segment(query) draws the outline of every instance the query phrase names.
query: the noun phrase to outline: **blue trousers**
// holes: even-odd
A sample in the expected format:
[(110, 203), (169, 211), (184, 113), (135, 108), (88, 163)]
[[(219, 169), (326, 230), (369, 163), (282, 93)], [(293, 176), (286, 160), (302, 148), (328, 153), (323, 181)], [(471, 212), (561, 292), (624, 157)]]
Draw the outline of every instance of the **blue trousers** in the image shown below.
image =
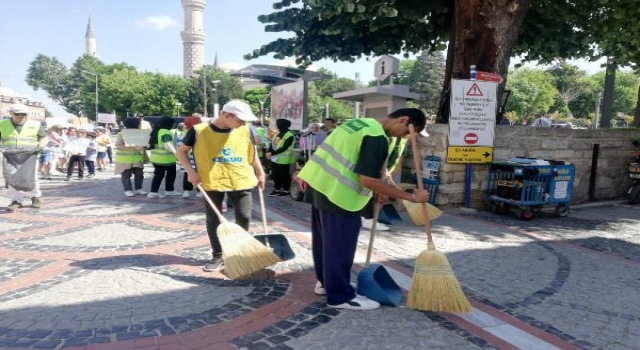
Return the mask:
[(351, 271), (357, 246), (358, 237), (361, 227), (361, 220), (360, 213), (348, 214), (338, 214), (322, 211), (312, 206), (312, 252), (317, 280), (321, 282), (327, 293), (327, 305), (337, 305), (347, 302), (355, 297), (355, 290), (350, 284)]

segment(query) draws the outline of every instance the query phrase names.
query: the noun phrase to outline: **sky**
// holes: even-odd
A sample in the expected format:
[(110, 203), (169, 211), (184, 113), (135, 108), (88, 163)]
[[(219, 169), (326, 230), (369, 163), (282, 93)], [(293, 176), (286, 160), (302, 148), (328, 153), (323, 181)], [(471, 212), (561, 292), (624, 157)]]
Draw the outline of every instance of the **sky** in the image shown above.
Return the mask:
[[(92, 14), (97, 44), (98, 57), (106, 64), (123, 62), (135, 66), (140, 71), (148, 71), (182, 75), (182, 43), (179, 32), (183, 29), (183, 12), (180, 0), (20, 0), (1, 0), (3, 17), (0, 23), (3, 53), (0, 57), (0, 84), (40, 101), (56, 116), (67, 116), (62, 108), (47, 98), (45, 92), (32, 90), (24, 81), (29, 64), (39, 53), (56, 57), (69, 68), (85, 51), (85, 35), (89, 14)], [(264, 32), (264, 25), (256, 20), (259, 15), (272, 13), (273, 0), (208, 0), (204, 13), (204, 29), (207, 36), (205, 46), (205, 64), (213, 64), (216, 52), (220, 66), (235, 62), (241, 65), (277, 63), (270, 55), (246, 62), (242, 56), (286, 34)], [(357, 72), (364, 83), (373, 80), (373, 64), (379, 57), (360, 58), (354, 63), (323, 60), (313, 64), (333, 71), (340, 77), (354, 79)], [(575, 62), (582, 68), (592, 73), (601, 69), (598, 63)]]

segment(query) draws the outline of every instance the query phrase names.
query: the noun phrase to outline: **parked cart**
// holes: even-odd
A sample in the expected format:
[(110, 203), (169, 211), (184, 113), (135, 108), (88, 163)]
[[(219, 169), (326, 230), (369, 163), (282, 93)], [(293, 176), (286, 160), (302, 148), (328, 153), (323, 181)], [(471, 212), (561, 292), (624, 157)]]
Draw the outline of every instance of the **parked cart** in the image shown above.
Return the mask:
[(505, 214), (512, 209), (516, 210), (518, 218), (525, 220), (533, 219), (534, 213), (543, 209), (545, 205), (555, 205), (555, 215), (559, 217), (566, 217), (570, 211), (569, 204), (571, 199), (575, 173), (575, 165), (554, 161), (546, 161), (550, 165), (522, 164), (515, 162), (488, 162), (488, 177), (486, 193), (486, 199), (491, 205), (491, 210), (498, 214)]

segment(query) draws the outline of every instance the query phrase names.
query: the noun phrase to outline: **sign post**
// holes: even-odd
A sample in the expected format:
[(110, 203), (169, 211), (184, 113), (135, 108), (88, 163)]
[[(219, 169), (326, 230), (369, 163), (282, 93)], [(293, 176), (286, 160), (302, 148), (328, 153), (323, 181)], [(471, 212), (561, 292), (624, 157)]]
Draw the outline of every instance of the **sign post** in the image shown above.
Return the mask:
[[(466, 163), (465, 174), (465, 208), (470, 206), (470, 181), (472, 174), (471, 163), (486, 163), (492, 160), (492, 152), (495, 133), (495, 126), (497, 107), (497, 82), (480, 81), (488, 76), (481, 74), (486, 72), (476, 71), (476, 80), (464, 80), (452, 79), (451, 86), (449, 129), (447, 156), (447, 163)], [(497, 78), (502, 78), (497, 74)]]

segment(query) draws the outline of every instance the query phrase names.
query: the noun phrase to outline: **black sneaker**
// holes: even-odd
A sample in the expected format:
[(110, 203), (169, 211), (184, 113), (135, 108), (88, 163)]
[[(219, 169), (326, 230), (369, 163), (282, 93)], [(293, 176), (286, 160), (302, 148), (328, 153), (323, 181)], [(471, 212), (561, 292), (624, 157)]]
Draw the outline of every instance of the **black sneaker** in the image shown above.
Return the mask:
[(221, 256), (216, 256), (204, 265), (203, 270), (206, 272), (212, 272), (220, 269), (224, 264), (223, 260)]
[(22, 207), (22, 205), (20, 202), (16, 201), (12, 201), (7, 207), (7, 210), (11, 212), (13, 212), (17, 210), (17, 209)]
[(290, 196), (290, 192), (286, 191), (282, 191), (276, 196), (281, 197), (286, 197)]
[(270, 197), (274, 197), (279, 196), (281, 192), (277, 190), (274, 190), (267, 195)]

